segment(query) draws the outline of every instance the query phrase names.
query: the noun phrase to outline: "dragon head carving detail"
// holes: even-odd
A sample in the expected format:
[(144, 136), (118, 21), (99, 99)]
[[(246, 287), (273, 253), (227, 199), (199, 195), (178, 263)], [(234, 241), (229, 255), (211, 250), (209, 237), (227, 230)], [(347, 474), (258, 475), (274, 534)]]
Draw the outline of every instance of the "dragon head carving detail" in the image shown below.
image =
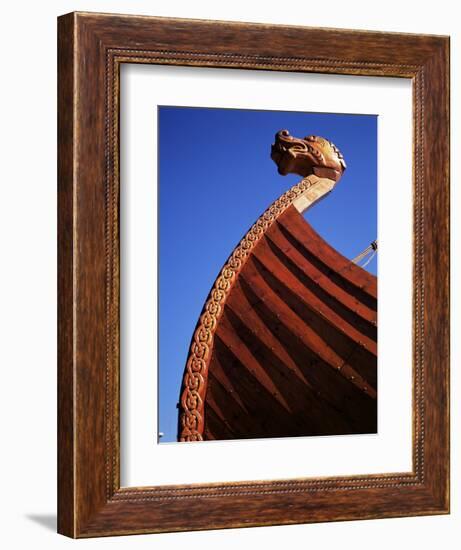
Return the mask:
[(275, 136), (275, 142), (272, 146), (271, 153), (271, 157), (277, 165), (279, 174), (285, 175), (289, 173), (295, 173), (305, 177), (313, 174), (321, 178), (327, 178), (336, 182), (340, 179), (346, 168), (346, 164), (342, 155), (336, 146), (328, 140), (322, 137), (312, 135), (302, 138), (298, 138), (291, 136), (288, 130), (280, 130)]

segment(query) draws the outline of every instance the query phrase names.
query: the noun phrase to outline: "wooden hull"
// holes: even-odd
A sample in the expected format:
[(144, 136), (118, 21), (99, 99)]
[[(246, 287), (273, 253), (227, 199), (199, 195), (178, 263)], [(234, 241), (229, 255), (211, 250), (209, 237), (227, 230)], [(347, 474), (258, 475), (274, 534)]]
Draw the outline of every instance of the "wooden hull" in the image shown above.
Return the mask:
[(216, 332), (210, 367), (206, 397), (204, 439), (223, 439), (373, 433), (377, 431), (377, 376), (376, 279), (344, 258), (327, 245), (292, 206), (272, 226), (259, 242), (239, 275), (228, 298)]
[[(192, 342), (191, 353), (186, 370), (180, 406), (179, 440), (196, 440), (183, 435), (189, 433), (186, 420), (190, 418), (200, 427), (198, 439), (209, 440), (377, 433), (377, 279), (340, 254), (321, 238), (292, 204), (288, 204), (254, 240), (238, 271), (230, 276), (226, 295), (211, 324), (208, 311), (213, 302), (209, 297)], [(224, 279), (221, 274), (210, 296), (218, 289)]]

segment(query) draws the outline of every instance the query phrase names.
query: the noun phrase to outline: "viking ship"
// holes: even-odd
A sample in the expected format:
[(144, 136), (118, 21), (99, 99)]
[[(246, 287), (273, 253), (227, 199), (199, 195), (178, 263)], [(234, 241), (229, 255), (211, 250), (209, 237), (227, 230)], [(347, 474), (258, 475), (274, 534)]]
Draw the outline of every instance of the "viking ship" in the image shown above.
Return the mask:
[[(278, 198), (254, 224), (232, 252), (218, 276), (206, 300), (193, 335), (184, 373), (179, 402), (178, 441), (189, 441), (375, 433), (377, 429), (377, 278), (342, 255), (322, 238), (303, 217), (303, 213), (333, 190), (346, 169), (346, 164), (338, 148), (325, 138), (310, 135), (302, 139), (292, 137), (286, 129), (276, 134), (271, 154), (280, 174), (297, 173), (302, 180)], [(368, 249), (375, 251), (375, 242)]]

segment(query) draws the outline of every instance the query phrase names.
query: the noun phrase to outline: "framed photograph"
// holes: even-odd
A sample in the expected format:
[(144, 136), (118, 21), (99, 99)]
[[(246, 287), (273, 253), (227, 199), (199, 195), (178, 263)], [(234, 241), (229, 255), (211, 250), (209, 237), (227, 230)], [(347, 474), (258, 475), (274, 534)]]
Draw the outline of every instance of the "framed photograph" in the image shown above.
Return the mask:
[(58, 294), (58, 531), (70, 538), (449, 513), (449, 37), (83, 13), (71, 13), (58, 19)]

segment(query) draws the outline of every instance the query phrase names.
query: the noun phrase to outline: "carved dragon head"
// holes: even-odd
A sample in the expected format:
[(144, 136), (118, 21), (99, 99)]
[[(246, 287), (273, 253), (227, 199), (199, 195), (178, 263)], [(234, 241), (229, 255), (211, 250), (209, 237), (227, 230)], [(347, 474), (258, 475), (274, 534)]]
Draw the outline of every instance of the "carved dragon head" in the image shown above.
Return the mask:
[(326, 139), (318, 136), (308, 136), (302, 139), (291, 136), (288, 130), (280, 130), (275, 136), (275, 142), (272, 146), (271, 153), (271, 157), (277, 165), (279, 173), (283, 175), (290, 173), (295, 173), (305, 177), (313, 174), (321, 178), (327, 178), (337, 182), (341, 177), (346, 168), (346, 164), (342, 155), (335, 145)]

